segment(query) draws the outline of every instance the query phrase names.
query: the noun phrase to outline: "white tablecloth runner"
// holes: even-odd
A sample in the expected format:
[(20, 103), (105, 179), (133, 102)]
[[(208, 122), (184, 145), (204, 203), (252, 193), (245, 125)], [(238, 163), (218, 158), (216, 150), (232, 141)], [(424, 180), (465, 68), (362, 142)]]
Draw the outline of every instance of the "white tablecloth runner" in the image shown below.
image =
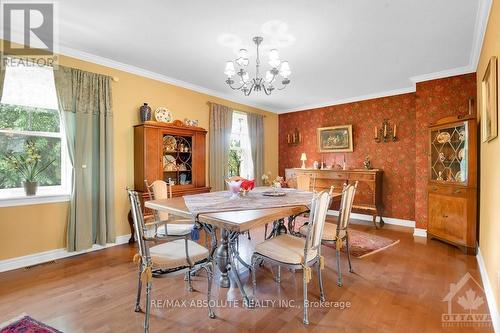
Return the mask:
[(276, 197), (265, 196), (261, 193), (273, 190), (269, 187), (257, 187), (251, 191), (245, 196), (235, 198), (231, 198), (231, 193), (227, 191), (212, 192), (203, 194), (191, 195), (184, 196), (185, 203), (190, 212), (195, 216), (204, 213), (258, 209), (275, 208), (306, 205), (304, 206), (309, 206), (313, 196), (312, 192), (301, 191), (293, 189), (278, 189), (285, 192), (286, 196)]

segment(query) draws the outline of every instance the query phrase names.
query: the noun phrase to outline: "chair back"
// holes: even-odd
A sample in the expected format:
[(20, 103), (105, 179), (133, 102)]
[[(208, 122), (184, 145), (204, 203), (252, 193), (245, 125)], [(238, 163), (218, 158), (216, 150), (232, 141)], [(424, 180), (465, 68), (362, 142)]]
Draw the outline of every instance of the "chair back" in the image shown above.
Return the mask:
[(312, 251), (319, 251), (316, 253), (319, 253), (321, 246), (322, 235), (327, 213), (330, 206), (332, 189), (329, 191), (325, 190), (315, 194), (311, 203), (308, 232), (306, 238), (304, 253), (306, 262), (310, 260), (311, 253), (315, 253)]
[(300, 174), (295, 177), (296, 184), (296, 188), (299, 190), (306, 191), (310, 191), (312, 185), (312, 189), (314, 192), (315, 184), (315, 175), (304, 174)]
[(138, 193), (135, 191), (127, 189), (129, 199), (131, 206), (131, 210), (136, 238), (139, 250), (139, 254), (144, 262), (150, 258), (149, 249), (147, 243), (145, 239), (145, 235), (147, 231), (145, 226), (144, 217), (142, 211)]
[[(150, 185), (147, 180), (148, 179), (144, 180), (147, 191), (148, 192), (149, 200), (156, 200), (167, 199), (172, 198), (172, 185), (170, 181), (168, 183), (162, 180), (156, 180)], [(165, 212), (155, 210), (154, 212), (155, 220), (160, 221), (165, 221), (169, 219), (169, 214)]]
[(357, 181), (353, 184), (345, 185), (343, 190), (342, 195), (339, 211), (339, 216), (337, 226), (337, 237), (342, 230), (346, 230), (348, 227), (350, 216), (352, 209), (354, 199), (358, 183)]

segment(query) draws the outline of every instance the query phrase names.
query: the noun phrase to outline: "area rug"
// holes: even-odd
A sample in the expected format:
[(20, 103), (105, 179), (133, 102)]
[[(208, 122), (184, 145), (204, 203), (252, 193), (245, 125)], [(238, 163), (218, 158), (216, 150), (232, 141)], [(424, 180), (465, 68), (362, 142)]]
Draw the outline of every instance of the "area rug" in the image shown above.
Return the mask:
[(62, 332), (49, 326), (42, 323), (34, 319), (27, 315), (24, 314), (0, 325), (0, 333), (62, 333)]
[[(400, 242), (398, 238), (398, 240), (394, 240), (384, 237), (360, 231), (353, 229), (349, 229), (350, 239), (350, 252), (352, 256), (358, 258), (362, 258), (384, 250)], [(346, 252), (346, 248), (344, 245), (342, 251)], [(336, 247), (334, 245), (330, 247)]]

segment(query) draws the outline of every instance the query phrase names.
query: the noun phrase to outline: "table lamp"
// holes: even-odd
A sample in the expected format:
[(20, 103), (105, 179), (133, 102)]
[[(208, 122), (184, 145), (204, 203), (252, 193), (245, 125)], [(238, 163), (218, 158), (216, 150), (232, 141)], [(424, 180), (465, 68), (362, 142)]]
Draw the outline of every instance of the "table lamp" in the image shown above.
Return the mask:
[(306, 153), (302, 153), (301, 156), (300, 160), (302, 161), (302, 165), (301, 168), (304, 169), (306, 168), (305, 163), (306, 159), (307, 161)]

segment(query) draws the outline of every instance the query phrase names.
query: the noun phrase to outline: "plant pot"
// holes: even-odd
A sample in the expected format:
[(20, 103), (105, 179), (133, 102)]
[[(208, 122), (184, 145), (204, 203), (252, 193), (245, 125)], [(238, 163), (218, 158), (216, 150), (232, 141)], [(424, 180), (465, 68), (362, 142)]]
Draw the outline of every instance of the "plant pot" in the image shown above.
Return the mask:
[(27, 196), (32, 196), (36, 195), (37, 188), (38, 186), (38, 182), (36, 181), (24, 181), (23, 184), (25, 191), (25, 192)]

